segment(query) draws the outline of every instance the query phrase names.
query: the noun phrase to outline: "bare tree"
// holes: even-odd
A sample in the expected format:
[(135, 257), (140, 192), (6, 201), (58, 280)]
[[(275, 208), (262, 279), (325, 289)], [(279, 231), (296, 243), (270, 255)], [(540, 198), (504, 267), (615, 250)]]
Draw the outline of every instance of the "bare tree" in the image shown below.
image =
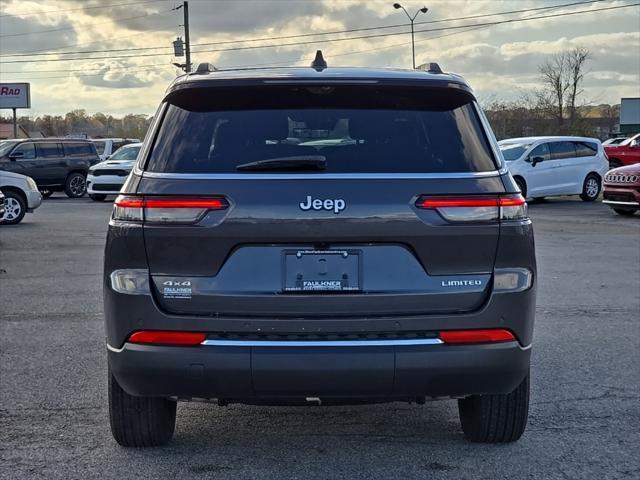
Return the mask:
[(586, 62), (590, 59), (590, 52), (584, 47), (578, 46), (571, 50), (555, 54), (538, 67), (545, 87), (537, 94), (539, 103), (543, 107), (547, 107), (554, 118), (561, 132), (565, 130), (565, 117), (568, 112), (569, 123), (567, 129), (572, 129), (577, 117), (577, 99), (582, 93), (582, 83), (584, 78)]
[(556, 119), (559, 129), (562, 130), (564, 121), (564, 108), (565, 96), (570, 87), (570, 83), (567, 73), (567, 54), (564, 52), (554, 55), (543, 63), (539, 68), (542, 79), (545, 86), (538, 96), (541, 103), (549, 105), (553, 111), (553, 115)]
[(585, 73), (584, 69), (586, 62), (591, 58), (589, 50), (584, 47), (578, 46), (567, 53), (567, 67), (569, 71), (570, 81), (570, 85), (568, 93), (568, 102), (570, 125), (574, 125), (576, 118), (576, 99), (583, 93), (583, 89), (581, 88)]

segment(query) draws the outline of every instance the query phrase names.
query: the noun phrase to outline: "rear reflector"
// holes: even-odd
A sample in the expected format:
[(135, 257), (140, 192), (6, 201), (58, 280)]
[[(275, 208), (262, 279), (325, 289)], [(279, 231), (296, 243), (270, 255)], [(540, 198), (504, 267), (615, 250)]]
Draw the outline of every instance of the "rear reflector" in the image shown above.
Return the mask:
[(527, 217), (527, 211), (525, 199), (521, 195), (517, 195), (471, 197), (467, 196), (453, 197), (429, 197), (423, 196), (419, 197), (416, 203), (416, 207), (422, 209), (435, 209), (445, 219), (452, 222), (469, 222), (507, 220), (523, 219)]
[(461, 330), (441, 331), (439, 334), (439, 338), (446, 344), (468, 344), (491, 343), (514, 341), (516, 340), (515, 336), (509, 331), (504, 329), (485, 329), (483, 330)]
[(128, 342), (132, 343), (177, 346), (192, 346), (199, 345), (206, 339), (206, 335), (203, 333), (168, 331), (138, 331), (129, 336)]
[(229, 205), (228, 201), (223, 197), (140, 197), (119, 195), (115, 200), (113, 214), (113, 220), (126, 221), (161, 223), (194, 223), (198, 221), (210, 210), (225, 210)]

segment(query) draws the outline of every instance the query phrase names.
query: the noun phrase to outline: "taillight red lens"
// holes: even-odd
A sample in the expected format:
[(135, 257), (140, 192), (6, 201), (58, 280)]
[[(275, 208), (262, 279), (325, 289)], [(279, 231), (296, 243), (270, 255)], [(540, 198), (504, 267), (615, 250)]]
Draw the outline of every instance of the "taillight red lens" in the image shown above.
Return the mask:
[(416, 207), (423, 209), (434, 209), (447, 220), (453, 222), (469, 222), (507, 220), (521, 219), (526, 218), (527, 213), (525, 200), (520, 194), (515, 195), (489, 196), (432, 197), (420, 196), (416, 202)]
[(119, 195), (115, 201), (113, 215), (113, 220), (126, 221), (168, 223), (194, 223), (201, 219), (210, 210), (225, 210), (229, 205), (228, 201), (223, 197), (140, 197)]
[(139, 331), (130, 335), (128, 342), (132, 343), (177, 346), (193, 346), (201, 344), (206, 339), (206, 335), (204, 333), (169, 331)]
[(453, 197), (449, 198), (441, 197), (421, 197), (416, 204), (419, 208), (432, 209), (456, 207), (495, 207), (499, 206), (499, 198), (495, 197)]
[(228, 204), (225, 199), (219, 198), (177, 198), (173, 199), (169, 198), (144, 198), (144, 208), (196, 208), (214, 210), (218, 210), (227, 208)]
[(509, 330), (503, 329), (482, 329), (480, 330), (461, 330), (441, 331), (439, 334), (439, 338), (446, 344), (467, 344), (492, 343), (512, 341), (516, 340), (515, 336)]

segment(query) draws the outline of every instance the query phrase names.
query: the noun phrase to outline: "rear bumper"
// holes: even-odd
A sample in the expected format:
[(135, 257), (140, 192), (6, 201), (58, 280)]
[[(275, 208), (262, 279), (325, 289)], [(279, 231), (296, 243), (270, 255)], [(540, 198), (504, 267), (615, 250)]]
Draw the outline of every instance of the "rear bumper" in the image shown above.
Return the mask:
[(109, 348), (109, 364), (112, 372), (125, 391), (132, 395), (225, 400), (252, 403), (281, 403), (312, 398), (329, 401), (336, 398), (366, 399), (371, 401), (428, 397), (461, 397), (473, 394), (509, 393), (520, 383), (529, 370), (530, 346), (523, 348), (517, 341), (478, 345), (395, 345), (316, 347), (270, 346), (217, 346), (175, 347), (140, 345), (127, 343), (120, 349)]

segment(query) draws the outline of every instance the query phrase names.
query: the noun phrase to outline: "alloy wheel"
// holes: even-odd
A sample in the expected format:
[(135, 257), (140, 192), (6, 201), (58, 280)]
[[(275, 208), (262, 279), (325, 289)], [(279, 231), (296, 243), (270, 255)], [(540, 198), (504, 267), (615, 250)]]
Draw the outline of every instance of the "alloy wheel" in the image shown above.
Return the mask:
[(74, 196), (81, 196), (84, 194), (86, 187), (86, 182), (83, 176), (77, 175), (72, 178), (69, 187)]
[(589, 178), (587, 181), (585, 191), (586, 189), (586, 194), (591, 198), (596, 198), (599, 193), (599, 186), (598, 181), (594, 178)]
[(18, 201), (14, 198), (5, 198), (5, 214), (2, 220), (9, 222), (14, 220), (19, 217), (22, 211), (22, 207)]

